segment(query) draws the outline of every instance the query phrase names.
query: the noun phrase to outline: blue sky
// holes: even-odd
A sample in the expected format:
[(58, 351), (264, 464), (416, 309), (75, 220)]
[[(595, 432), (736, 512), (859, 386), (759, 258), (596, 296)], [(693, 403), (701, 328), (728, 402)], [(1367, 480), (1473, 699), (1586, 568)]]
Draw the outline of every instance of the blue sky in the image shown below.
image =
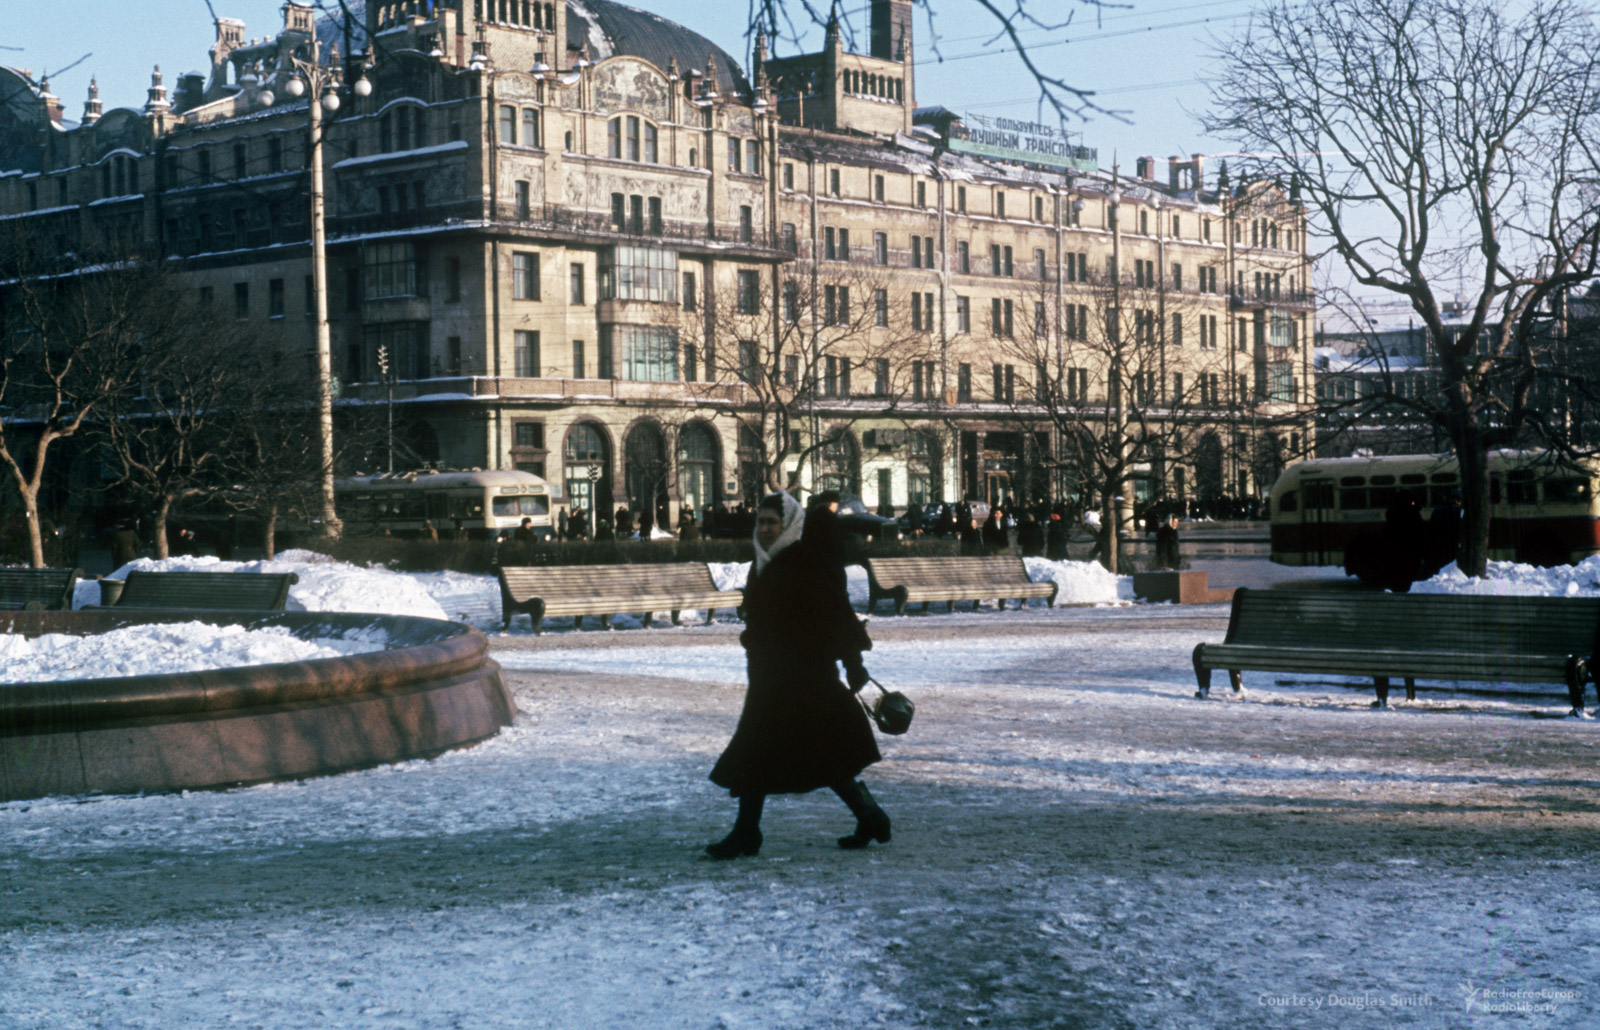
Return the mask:
[[(1057, 0), (1036, 0), (1036, 8), (1054, 22), (1069, 23), (1065, 30), (1030, 29), (1025, 38), (1048, 73), (1097, 92), (1100, 106), (1122, 112), (1122, 119), (1101, 115), (1069, 125), (1109, 168), (1113, 152), (1128, 171), (1136, 157), (1221, 153), (1226, 146), (1203, 137), (1193, 114), (1204, 105), (1203, 71), (1208, 33), (1226, 34), (1249, 14), (1250, 0), (1213, 0), (1190, 4), (1159, 0), (1098, 8)], [(143, 105), (152, 65), (160, 63), (170, 88), (181, 71), (204, 69), (214, 34), (206, 0), (133, 0), (112, 5), (102, 0), (54, 0), (47, 4), (13, 4), (0, 45), (0, 63), (51, 72), (51, 90), (63, 99), (70, 117), (79, 115), (91, 73), (97, 77), (106, 108)], [(917, 14), (918, 104), (942, 105), (958, 111), (1035, 120), (1037, 90), (1015, 54), (1000, 52), (1009, 42), (994, 42), (994, 20), (970, 0), (932, 0), (942, 62), (934, 56), (926, 14)], [(748, 48), (742, 36), (749, 0), (634, 0), (634, 4), (700, 31), (743, 60)], [(281, 25), (281, 0), (212, 0), (218, 15), (245, 20), (247, 38), (273, 34)], [(866, 0), (846, 0), (847, 17), (865, 31)], [(808, 50), (821, 42), (816, 32)]]

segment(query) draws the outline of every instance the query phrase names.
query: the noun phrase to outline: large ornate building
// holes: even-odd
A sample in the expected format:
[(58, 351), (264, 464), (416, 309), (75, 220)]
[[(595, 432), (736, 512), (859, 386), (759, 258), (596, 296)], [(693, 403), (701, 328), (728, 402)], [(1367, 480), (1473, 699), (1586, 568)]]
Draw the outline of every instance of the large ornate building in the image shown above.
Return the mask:
[(0, 69), (0, 221), (77, 256), (154, 241), (214, 312), (218, 333), (245, 330), (286, 366), (311, 359), (314, 337), (307, 99), (290, 96), (293, 59), (312, 57), (372, 86), (323, 115), (329, 320), (341, 405), (394, 396), (408, 462), (527, 469), (543, 474), (566, 503), (594, 511), (623, 503), (700, 507), (751, 495), (773, 481), (846, 487), (872, 505), (1071, 492), (1070, 436), (1109, 431), (1154, 441), (1133, 466), (1139, 495), (1261, 492), (1310, 425), (1309, 275), (1303, 210), (1268, 186), (1232, 189), (1198, 158), (1135, 161), (1132, 176), (1101, 170), (1094, 154), (1048, 127), (974, 118), (916, 103), (910, 0), (871, 0), (869, 53), (850, 53), (835, 22), (820, 53), (777, 58), (758, 39), (749, 71), (696, 32), (609, 0), (439, 0), (349, 5), (363, 24), (315, 24), (313, 10), (290, 0), (274, 37), (246, 41), (244, 24), (221, 18), (207, 73), (153, 78), (144, 107), (104, 111), (93, 87), (76, 124), (44, 83), (17, 69)]

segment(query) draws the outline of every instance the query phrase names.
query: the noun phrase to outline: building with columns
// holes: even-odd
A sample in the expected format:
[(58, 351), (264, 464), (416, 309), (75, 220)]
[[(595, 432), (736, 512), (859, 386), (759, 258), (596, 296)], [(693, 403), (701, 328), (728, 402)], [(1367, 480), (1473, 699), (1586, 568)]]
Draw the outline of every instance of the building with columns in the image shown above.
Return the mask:
[(316, 23), (312, 8), (290, 0), (274, 35), (248, 40), (242, 22), (220, 18), (207, 72), (166, 76), (157, 68), (144, 106), (104, 110), (93, 86), (79, 119), (25, 70), (0, 68), (0, 223), (82, 263), (151, 245), (191, 284), (223, 333), (243, 331), (286, 369), (315, 360), (307, 99), (290, 97), (291, 58), (317, 57), (347, 83), (364, 74), (372, 88), (323, 114), (328, 314), (340, 406), (393, 399), (404, 465), (527, 469), (546, 477), (562, 503), (592, 511), (649, 504), (670, 514), (749, 498), (774, 484), (845, 487), (873, 506), (973, 498), (1029, 500), (1087, 489), (1066, 458), (1073, 434), (1170, 427), (1133, 474), (1136, 497), (1260, 493), (1309, 432), (1311, 306), (1304, 210), (1267, 184), (1230, 185), (1198, 156), (1103, 169), (1096, 154), (1051, 127), (965, 116), (916, 101), (910, 0), (871, 0), (869, 54), (848, 53), (835, 22), (820, 53), (775, 57), (758, 38), (749, 69), (690, 29), (609, 0), (448, 0), (352, 4), (353, 24)]

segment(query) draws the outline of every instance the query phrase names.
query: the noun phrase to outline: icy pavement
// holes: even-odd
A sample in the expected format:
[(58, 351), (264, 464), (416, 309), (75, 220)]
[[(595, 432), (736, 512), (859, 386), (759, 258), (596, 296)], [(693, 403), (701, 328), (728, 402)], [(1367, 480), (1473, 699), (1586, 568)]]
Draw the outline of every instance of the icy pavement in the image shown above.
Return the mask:
[(699, 858), (699, 847), (725, 832), (734, 806), (704, 778), (735, 722), (743, 690), (736, 627), (494, 638), (522, 714), (490, 743), (439, 758), (300, 783), (177, 795), (0, 804), (0, 1025), (10, 1027), (670, 1027), (1591, 1027), (1600, 1022), (1595, 764), (1600, 724), (1559, 718), (1562, 690), (1496, 697), (1432, 686), (1417, 703), (1373, 713), (1357, 686), (1247, 674), (1247, 699), (1195, 702), (1188, 652), (1199, 639), (1220, 640), (1226, 609), (1135, 606), (874, 620), (869, 669), (919, 703), (912, 733), (882, 742), (886, 758), (867, 778), (895, 821), (891, 845), (845, 854), (832, 841), (851, 821), (831, 794), (772, 800), (760, 857), (720, 865)]

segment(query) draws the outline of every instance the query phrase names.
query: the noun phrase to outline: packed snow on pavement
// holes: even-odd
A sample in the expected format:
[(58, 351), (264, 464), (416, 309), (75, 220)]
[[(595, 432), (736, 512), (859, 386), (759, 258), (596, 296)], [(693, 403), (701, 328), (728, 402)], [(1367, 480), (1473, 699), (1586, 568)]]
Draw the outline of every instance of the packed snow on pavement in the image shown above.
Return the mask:
[[(854, 854), (833, 847), (850, 817), (827, 792), (770, 802), (760, 856), (723, 864), (701, 859), (699, 846), (725, 832), (734, 806), (704, 778), (738, 716), (744, 677), (736, 623), (615, 633), (496, 633), (491, 637), (520, 711), (516, 724), (485, 744), (436, 758), (303, 782), (213, 792), (0, 803), (0, 954), (0, 1025), (11, 1027), (961, 1027), (1593, 1026), (1600, 1018), (1600, 889), (1591, 873), (1599, 834), (1594, 771), (1600, 724), (1565, 718), (1560, 686), (1491, 692), (1436, 684), (1386, 713), (1367, 710), (1370, 693), (1334, 679), (1247, 674), (1244, 700), (1197, 702), (1188, 654), (1197, 641), (1221, 639), (1226, 608), (1128, 605), (1115, 593), (1096, 607), (872, 619), (871, 672), (919, 704), (910, 734), (880, 741), (885, 757), (866, 777), (895, 821), (893, 843)], [(411, 576), (447, 613), (471, 607), (467, 576)], [(1544, 589), (1565, 594), (1573, 577), (1551, 572)], [(1519, 569), (1501, 575), (1525, 585), (1540, 575)]]

